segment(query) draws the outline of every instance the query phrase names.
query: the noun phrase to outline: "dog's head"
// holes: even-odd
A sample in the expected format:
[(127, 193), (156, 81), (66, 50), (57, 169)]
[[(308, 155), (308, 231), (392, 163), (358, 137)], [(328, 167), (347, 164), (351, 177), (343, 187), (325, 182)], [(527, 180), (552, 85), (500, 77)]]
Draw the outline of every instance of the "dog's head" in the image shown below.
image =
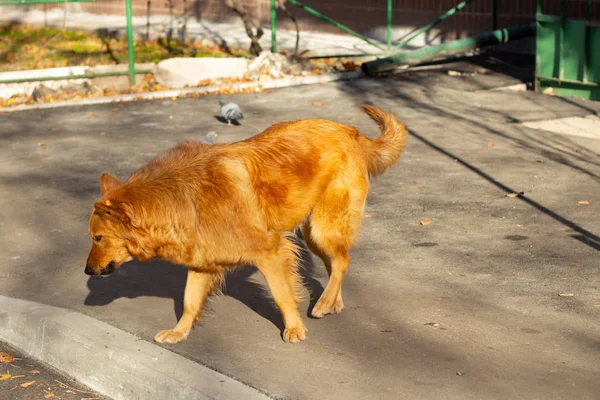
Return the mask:
[(91, 250), (86, 263), (85, 273), (89, 275), (107, 275), (115, 271), (124, 263), (133, 259), (131, 233), (131, 215), (127, 204), (115, 199), (111, 200), (111, 194), (122, 184), (117, 178), (107, 173), (102, 173), (100, 177), (100, 186), (102, 194), (100, 201), (96, 202), (89, 223), (89, 232), (93, 241)]

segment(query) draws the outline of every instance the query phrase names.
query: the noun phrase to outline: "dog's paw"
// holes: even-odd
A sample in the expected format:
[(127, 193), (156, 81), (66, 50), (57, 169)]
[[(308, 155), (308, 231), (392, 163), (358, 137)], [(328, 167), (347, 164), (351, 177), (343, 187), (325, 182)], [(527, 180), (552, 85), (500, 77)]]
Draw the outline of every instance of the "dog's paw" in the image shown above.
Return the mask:
[(290, 343), (298, 343), (306, 339), (306, 333), (307, 329), (303, 326), (299, 326), (301, 327), (286, 328), (283, 333), (283, 338), (285, 342)]
[(188, 335), (188, 333), (172, 330), (163, 330), (156, 335), (154, 339), (156, 342), (163, 343), (170, 343), (174, 344), (186, 339)]
[(343, 310), (344, 306), (343, 300), (341, 298), (336, 300), (334, 304), (329, 306), (325, 305), (320, 299), (312, 310), (311, 315), (315, 318), (321, 318), (326, 315), (329, 314), (339, 313)]

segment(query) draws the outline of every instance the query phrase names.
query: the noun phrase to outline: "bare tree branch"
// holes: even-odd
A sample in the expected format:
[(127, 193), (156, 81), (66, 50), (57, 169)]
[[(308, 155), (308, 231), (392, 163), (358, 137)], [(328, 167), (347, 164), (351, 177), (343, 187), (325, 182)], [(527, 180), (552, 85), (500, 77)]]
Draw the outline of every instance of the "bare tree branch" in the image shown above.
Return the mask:
[(250, 50), (251, 54), (257, 56), (263, 51), (259, 43), (260, 38), (262, 37), (264, 33), (259, 20), (252, 15), (242, 4), (241, 0), (225, 0), (226, 6), (236, 12), (242, 19), (247, 34), (251, 41)]
[(295, 26), (296, 32), (296, 40), (294, 52), (295, 59), (298, 55), (299, 47), (299, 40), (300, 36), (299, 27), (298, 23), (294, 15), (289, 11), (285, 5), (286, 1), (287, 0), (278, 0), (277, 3), (277, 7), (281, 9), (293, 22)]

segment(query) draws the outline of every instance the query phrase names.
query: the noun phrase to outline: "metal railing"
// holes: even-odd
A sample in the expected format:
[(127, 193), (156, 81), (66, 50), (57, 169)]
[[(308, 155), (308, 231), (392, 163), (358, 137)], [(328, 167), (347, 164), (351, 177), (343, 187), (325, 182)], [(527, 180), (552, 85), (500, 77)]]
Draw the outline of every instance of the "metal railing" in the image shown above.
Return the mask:
[[(128, 71), (103, 72), (63, 76), (59, 77), (53, 76), (30, 78), (20, 78), (0, 80), (0, 83), (17, 83), (33, 81), (41, 81), (91, 78), (128, 75), (130, 84), (132, 87), (135, 83), (135, 75), (151, 72), (151, 70), (135, 70), (135, 60), (132, 17), (132, 0), (125, 0), (126, 18), (127, 24), (126, 31), (128, 50)], [(0, 0), (0, 6), (28, 5), (51, 4), (90, 2), (117, 1), (115, 0)]]
[[(410, 33), (408, 37), (400, 40), (399, 44), (393, 45), (392, 31), (393, 17), (393, 0), (387, 0), (386, 39), (386, 44), (381, 43), (368, 38), (360, 34), (337, 21), (322, 14), (313, 8), (304, 4), (297, 0), (287, 0), (287, 2), (300, 8), (312, 15), (334, 26), (347, 33), (360, 39), (381, 51), (378, 53), (342, 54), (308, 57), (311, 58), (335, 58), (350, 57), (379, 56), (390, 55), (395, 53), (419, 36), (427, 32), (440, 23), (453, 15), (467, 6), (473, 0), (463, 0), (455, 6), (430, 23)], [(271, 41), (271, 50), (273, 53), (277, 51), (277, 0), (271, 0), (271, 28), (272, 32)], [(491, 0), (492, 29), (496, 30), (498, 25), (497, 0)]]

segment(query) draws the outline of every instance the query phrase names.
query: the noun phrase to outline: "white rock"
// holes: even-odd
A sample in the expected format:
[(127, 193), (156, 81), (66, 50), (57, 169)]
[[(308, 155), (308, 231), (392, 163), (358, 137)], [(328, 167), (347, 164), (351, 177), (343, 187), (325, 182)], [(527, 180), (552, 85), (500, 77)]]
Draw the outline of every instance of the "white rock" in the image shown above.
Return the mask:
[(242, 58), (172, 58), (159, 62), (156, 67), (154, 75), (157, 82), (165, 87), (174, 88), (182, 88), (188, 85), (193, 86), (206, 79), (213, 79), (229, 77), (240, 78), (247, 72), (247, 61)]

